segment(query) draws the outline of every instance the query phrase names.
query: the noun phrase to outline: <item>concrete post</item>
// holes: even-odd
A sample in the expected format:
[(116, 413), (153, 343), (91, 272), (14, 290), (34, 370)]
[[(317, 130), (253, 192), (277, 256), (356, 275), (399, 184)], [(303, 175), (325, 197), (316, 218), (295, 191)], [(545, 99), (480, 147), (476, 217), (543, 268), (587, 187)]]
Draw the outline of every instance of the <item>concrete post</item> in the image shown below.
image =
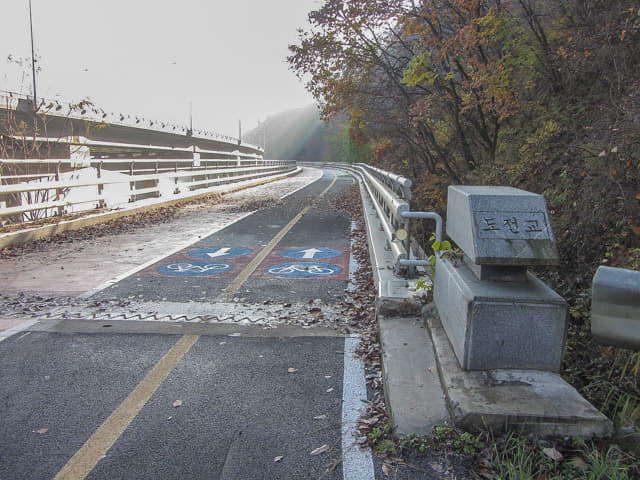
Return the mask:
[(437, 259), (434, 298), (445, 331), (462, 368), (468, 370), (511, 369), (527, 369), (560, 371), (566, 338), (566, 302), (527, 270), (528, 266), (558, 264), (558, 255), (544, 198), (540, 195), (508, 187), (474, 187), (450, 186), (448, 192), (447, 233), (463, 252), (459, 259), (445, 255)]

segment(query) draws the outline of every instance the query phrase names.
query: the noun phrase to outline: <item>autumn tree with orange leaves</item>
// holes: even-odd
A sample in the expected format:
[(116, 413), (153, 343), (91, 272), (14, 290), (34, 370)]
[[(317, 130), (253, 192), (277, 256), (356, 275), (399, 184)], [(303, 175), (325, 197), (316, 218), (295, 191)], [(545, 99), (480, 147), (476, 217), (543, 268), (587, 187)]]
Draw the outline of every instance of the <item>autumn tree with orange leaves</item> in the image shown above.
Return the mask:
[[(589, 287), (595, 270), (601, 263), (640, 270), (640, 47), (640, 5), (637, 0), (325, 0), (320, 8), (309, 15), (310, 27), (300, 31), (298, 44), (290, 46), (289, 66), (304, 80), (321, 107), (326, 119), (338, 114), (349, 114), (351, 138), (370, 145), (374, 164), (408, 176), (414, 181), (414, 209), (444, 212), (448, 184), (510, 185), (545, 195), (561, 257), (560, 270), (540, 272), (570, 303), (572, 332), (566, 361), (574, 362), (581, 354), (584, 358), (573, 379), (576, 386), (586, 381), (580, 372), (594, 367), (589, 356), (598, 350), (588, 342)], [(606, 404), (613, 398), (616, 404), (640, 405), (640, 387), (632, 378), (623, 394), (598, 396), (597, 390), (580, 390), (610, 415), (622, 414)]]

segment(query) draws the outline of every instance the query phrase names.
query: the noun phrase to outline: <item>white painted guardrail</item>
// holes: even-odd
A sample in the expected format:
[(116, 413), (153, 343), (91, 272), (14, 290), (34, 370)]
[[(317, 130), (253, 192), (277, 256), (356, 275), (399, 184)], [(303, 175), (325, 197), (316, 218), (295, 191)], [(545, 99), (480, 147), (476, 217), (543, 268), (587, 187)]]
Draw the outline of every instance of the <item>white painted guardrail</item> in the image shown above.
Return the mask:
[[(141, 200), (156, 198), (170, 200), (205, 194), (219, 185), (253, 180), (293, 172), (296, 168), (295, 161), (265, 160), (253, 154), (243, 154), (239, 152), (217, 152), (192, 148), (173, 149), (193, 153), (193, 158), (176, 158), (91, 159), (85, 158), (53, 159), (10, 159), (0, 160), (0, 221), (24, 222), (39, 218), (104, 208), (111, 209), (123, 208)], [(102, 146), (116, 147), (120, 145), (130, 148), (135, 145), (98, 142)], [(200, 158), (201, 154), (211, 155), (216, 154), (224, 155), (228, 158)], [(75, 143), (83, 147), (92, 146), (93, 142)], [(163, 147), (140, 146), (155, 150)]]
[(406, 178), (362, 163), (350, 165), (338, 163), (330, 163), (331, 166), (344, 169), (356, 174), (362, 179), (364, 187), (372, 199), (383, 229), (386, 235), (388, 244), (395, 258), (395, 269), (397, 273), (407, 270), (411, 271), (416, 266), (430, 266), (431, 264), (426, 260), (411, 258), (410, 226), (410, 219), (427, 219), (434, 220), (436, 224), (436, 241), (442, 241), (442, 219), (439, 214), (432, 212), (410, 212), (411, 191), (412, 181)]

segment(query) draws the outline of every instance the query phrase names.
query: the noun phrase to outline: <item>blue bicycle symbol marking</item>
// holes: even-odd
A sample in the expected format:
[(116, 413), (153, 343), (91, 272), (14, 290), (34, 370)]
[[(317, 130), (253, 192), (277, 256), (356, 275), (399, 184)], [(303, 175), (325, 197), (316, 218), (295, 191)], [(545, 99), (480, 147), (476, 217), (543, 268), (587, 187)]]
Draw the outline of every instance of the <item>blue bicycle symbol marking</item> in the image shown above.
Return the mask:
[(325, 247), (317, 248), (311, 247), (313, 248), (297, 248), (287, 249), (279, 252), (278, 255), (286, 258), (307, 260), (316, 259), (325, 259), (337, 257), (343, 255), (342, 251)]
[(319, 262), (298, 262), (300, 263), (292, 262), (288, 263), (273, 265), (267, 268), (266, 272), (271, 275), (279, 277), (292, 278), (312, 278), (325, 277), (335, 275), (342, 271), (341, 267), (332, 264)]
[(209, 247), (189, 251), (188, 255), (193, 258), (203, 258), (207, 259), (222, 258), (232, 258), (250, 254), (252, 250), (244, 247)]
[(223, 273), (232, 269), (233, 268), (233, 264), (217, 261), (201, 261), (195, 260), (188, 262), (179, 262), (160, 266), (157, 270), (160, 274), (172, 276), (208, 276)]

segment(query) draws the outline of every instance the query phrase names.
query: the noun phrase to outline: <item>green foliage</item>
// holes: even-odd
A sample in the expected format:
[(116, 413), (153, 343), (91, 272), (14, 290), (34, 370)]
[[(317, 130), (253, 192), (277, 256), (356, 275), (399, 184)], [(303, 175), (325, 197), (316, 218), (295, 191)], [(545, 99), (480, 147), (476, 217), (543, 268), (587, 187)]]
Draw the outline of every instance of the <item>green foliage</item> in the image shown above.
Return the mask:
[(640, 473), (638, 459), (623, 453), (616, 445), (604, 446), (578, 439), (563, 443), (553, 444), (512, 432), (506, 436), (493, 441), (485, 452), (491, 471), (491, 478), (498, 480), (518, 479), (527, 480), (539, 480), (543, 478), (549, 480), (573, 479), (578, 480), (623, 480), (635, 478)]
[(421, 277), (417, 279), (415, 284), (416, 288), (416, 289), (431, 290), (433, 289), (433, 284), (425, 278)]
[[(427, 274), (433, 279), (435, 278), (435, 273), (436, 255), (439, 255), (440, 257), (452, 254), (456, 252), (452, 247), (451, 243), (447, 240), (443, 241), (437, 241), (435, 238), (435, 232), (430, 238), (431, 243), (431, 247), (433, 254), (428, 257), (428, 260), (431, 265)], [(420, 279), (419, 282), (425, 283), (425, 279)]]
[(457, 453), (470, 456), (474, 456), (481, 452), (485, 447), (485, 443), (482, 439), (482, 434), (475, 436), (469, 432), (460, 431), (451, 425), (447, 424), (433, 426), (431, 439), (433, 446), (439, 449), (453, 450)]
[(372, 147), (361, 139), (354, 138), (354, 133), (357, 129), (357, 122), (352, 115), (351, 122), (342, 121), (338, 122), (331, 122), (329, 132), (327, 136), (327, 149), (324, 155), (323, 161), (337, 161), (351, 163), (369, 163), (371, 157)]
[(391, 422), (387, 421), (382, 428), (378, 427), (374, 427), (367, 435), (368, 444), (373, 448), (375, 452), (381, 455), (398, 455), (398, 441), (392, 434)]
[(429, 437), (419, 435), (415, 433), (411, 433), (404, 438), (400, 442), (400, 447), (405, 450), (409, 449), (421, 453), (425, 453), (429, 449), (430, 445), (430, 441)]

